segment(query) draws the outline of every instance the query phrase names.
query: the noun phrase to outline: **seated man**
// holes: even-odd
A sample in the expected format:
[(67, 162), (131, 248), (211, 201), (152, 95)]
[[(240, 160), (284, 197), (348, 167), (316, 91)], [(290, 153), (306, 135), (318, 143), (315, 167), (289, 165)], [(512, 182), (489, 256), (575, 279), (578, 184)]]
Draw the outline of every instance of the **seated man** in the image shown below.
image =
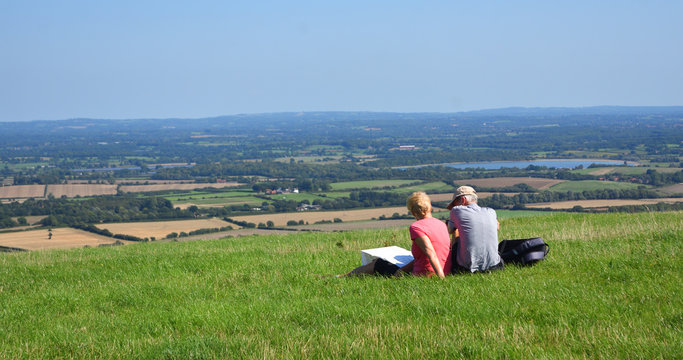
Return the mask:
[(473, 272), (494, 270), (503, 268), (503, 263), (498, 252), (498, 233), (499, 226), (495, 210), (477, 205), (478, 198), (474, 189), (468, 186), (462, 186), (455, 190), (452, 201), (447, 207), (450, 211), (449, 232), (453, 235), (452, 252), (452, 273), (463, 272)]

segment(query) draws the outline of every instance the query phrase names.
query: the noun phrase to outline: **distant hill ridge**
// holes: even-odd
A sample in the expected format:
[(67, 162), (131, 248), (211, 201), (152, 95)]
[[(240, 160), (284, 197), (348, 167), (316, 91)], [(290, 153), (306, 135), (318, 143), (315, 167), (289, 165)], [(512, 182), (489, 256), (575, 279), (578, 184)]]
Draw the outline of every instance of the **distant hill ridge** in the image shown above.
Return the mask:
[(367, 118), (385, 118), (389, 116), (393, 118), (426, 118), (450, 116), (455, 117), (474, 117), (499, 116), (510, 117), (533, 116), (548, 116), (552, 117), (559, 116), (586, 115), (642, 115), (646, 114), (659, 115), (683, 115), (683, 106), (590, 106), (588, 107), (509, 107), (457, 112), (384, 112), (362, 111), (318, 111), (286, 112), (256, 113), (221, 115), (212, 117), (196, 118), (143, 118), (121, 119), (91, 118), (75, 118), (56, 120), (42, 120), (22, 121), (27, 122), (78, 121), (178, 121), (189, 120), (196, 121), (225, 120), (230, 119), (234, 120), (259, 118), (263, 119), (272, 118), (282, 119), (287, 118), (304, 118), (317, 119), (331, 117), (338, 120), (349, 120), (360, 117)]

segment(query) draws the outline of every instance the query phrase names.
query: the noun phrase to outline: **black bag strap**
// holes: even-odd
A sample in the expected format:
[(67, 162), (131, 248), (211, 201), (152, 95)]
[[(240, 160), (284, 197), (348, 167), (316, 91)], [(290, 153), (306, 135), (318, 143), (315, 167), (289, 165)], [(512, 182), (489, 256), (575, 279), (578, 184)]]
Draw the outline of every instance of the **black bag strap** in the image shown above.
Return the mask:
[(544, 246), (544, 250), (534, 251), (528, 253), (523, 256), (522, 261), (523, 264), (526, 264), (537, 261), (542, 260), (545, 258), (549, 250), (549, 248)]

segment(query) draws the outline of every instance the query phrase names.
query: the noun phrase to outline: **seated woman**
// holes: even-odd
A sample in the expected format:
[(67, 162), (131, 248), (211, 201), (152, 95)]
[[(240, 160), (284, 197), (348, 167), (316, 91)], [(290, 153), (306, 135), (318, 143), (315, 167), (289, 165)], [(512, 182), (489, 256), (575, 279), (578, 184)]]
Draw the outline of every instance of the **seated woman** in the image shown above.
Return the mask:
[(410, 227), (410, 235), (413, 242), (411, 249), (414, 260), (401, 268), (383, 259), (379, 258), (350, 272), (345, 276), (350, 276), (366, 274), (375, 274), (387, 276), (397, 276), (407, 272), (414, 275), (431, 276), (435, 274), (441, 278), (450, 273), (451, 268), (450, 241), (448, 230), (444, 222), (432, 216), (432, 207), (430, 199), (424, 192), (414, 192), (407, 200), (407, 207), (416, 220)]

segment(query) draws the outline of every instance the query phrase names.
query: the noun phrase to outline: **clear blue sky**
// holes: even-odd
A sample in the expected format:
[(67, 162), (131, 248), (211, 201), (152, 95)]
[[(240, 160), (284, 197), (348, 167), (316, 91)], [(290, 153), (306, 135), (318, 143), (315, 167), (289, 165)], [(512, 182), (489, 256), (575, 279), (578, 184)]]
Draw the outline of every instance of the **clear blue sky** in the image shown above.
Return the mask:
[(118, 119), (123, 118), (203, 117), (229, 114), (292, 111), (359, 111), (448, 112), (514, 106), (683, 105), (683, 1), (431, 1), (353, 1), (149, 1), (139, 0), (65, 1), (0, 0), (0, 122), (85, 117)]

